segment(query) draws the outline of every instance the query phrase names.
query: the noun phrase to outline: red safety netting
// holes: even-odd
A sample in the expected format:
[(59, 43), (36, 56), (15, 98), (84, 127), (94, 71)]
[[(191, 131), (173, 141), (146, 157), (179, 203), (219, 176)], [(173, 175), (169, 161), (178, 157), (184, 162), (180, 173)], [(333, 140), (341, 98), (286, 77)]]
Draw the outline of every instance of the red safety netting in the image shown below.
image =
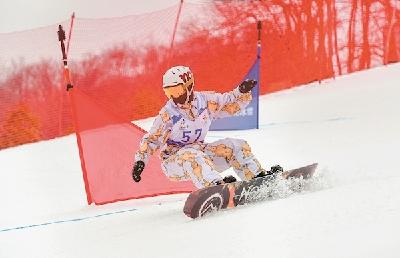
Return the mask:
[[(107, 19), (87, 19), (77, 18), (73, 29), (69, 56), (74, 84), (108, 108), (121, 116), (132, 120), (155, 115), (165, 100), (159, 85), (163, 71), (173, 64), (188, 64), (196, 74), (196, 89), (225, 91), (237, 84), (255, 56), (257, 32), (255, 24), (257, 19), (263, 22), (262, 38), (261, 93), (267, 93), (314, 81), (397, 61), (400, 55), (400, 5), (398, 1), (350, 1), (338, 0), (302, 1), (277, 1), (235, 2), (212, 2), (201, 4), (186, 3), (152, 13)], [(59, 46), (56, 35), (56, 25), (23, 32), (0, 34), (0, 149), (29, 142), (70, 134), (74, 130), (69, 105), (61, 78)], [(70, 26), (68, 21), (62, 23), (66, 29)]]
[[(119, 18), (93, 19), (76, 18), (73, 30), (69, 55), (74, 84), (108, 108), (123, 117), (133, 120), (155, 115), (165, 100), (159, 86), (162, 74), (169, 66), (179, 64), (189, 65), (195, 73), (197, 89), (225, 91), (237, 84), (253, 60), (256, 50), (256, 20), (262, 20), (261, 94), (267, 93), (314, 81), (393, 62), (399, 61), (400, 51), (400, 3), (395, 0), (373, 1), (345, 0), (295, 1), (261, 1), (207, 2), (200, 4), (186, 3), (156, 12)], [(68, 134), (74, 131), (69, 103), (62, 80), (59, 46), (56, 35), (57, 25), (28, 31), (0, 34), (0, 149)], [(69, 27), (69, 20), (62, 23), (65, 29)]]
[[(0, 149), (69, 134), (80, 128), (91, 128), (81, 132), (81, 158), (87, 157), (86, 168), (88, 180), (93, 166), (102, 172), (102, 167), (92, 163), (102, 159), (107, 152), (98, 152), (110, 138), (119, 137), (120, 129), (127, 134), (122, 137), (130, 137), (132, 146), (115, 166), (124, 166), (123, 173), (132, 163), (129, 157), (137, 147), (136, 140), (143, 134), (136, 130), (130, 131), (125, 128), (129, 121), (154, 116), (166, 100), (161, 88), (161, 78), (165, 70), (173, 65), (183, 64), (191, 67), (195, 75), (197, 90), (227, 91), (238, 84), (255, 59), (257, 38), (256, 20), (262, 21), (261, 43), (262, 47), (260, 83), (261, 94), (272, 92), (357, 71), (400, 60), (400, 2), (395, 0), (368, 1), (346, 0), (291, 1), (276, 0), (272, 1), (219, 1), (196, 4), (187, 2), (156, 12), (119, 18), (91, 19), (75, 18), (69, 52), (69, 64), (72, 75), (72, 81), (78, 91), (74, 93), (74, 105), (72, 106), (63, 82), (61, 56), (56, 33), (58, 25), (21, 32), (0, 34)], [(93, 111), (119, 117), (117, 129), (111, 131)], [(164, 189), (140, 193), (135, 196), (174, 191), (172, 186)], [(100, 120), (100, 130), (105, 140), (99, 141), (94, 133)], [(102, 190), (100, 185), (93, 186), (89, 183), (89, 188)], [(70, 21), (60, 23), (68, 30)], [(78, 112), (73, 122), (72, 107)], [(107, 201), (93, 198), (98, 204)], [(102, 107), (101, 111), (96, 111), (98, 106)], [(183, 190), (176, 185), (178, 191)], [(92, 110), (89, 114), (85, 109)]]

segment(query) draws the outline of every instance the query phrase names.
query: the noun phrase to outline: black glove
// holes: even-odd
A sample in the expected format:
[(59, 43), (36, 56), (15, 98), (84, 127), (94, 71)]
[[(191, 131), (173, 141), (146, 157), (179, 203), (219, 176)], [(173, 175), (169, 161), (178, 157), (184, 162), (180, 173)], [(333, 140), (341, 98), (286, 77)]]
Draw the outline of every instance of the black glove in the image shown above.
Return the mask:
[(132, 170), (132, 177), (135, 182), (140, 182), (141, 178), (141, 173), (143, 172), (145, 165), (146, 164), (142, 161), (136, 161)]
[(257, 83), (257, 81), (255, 80), (247, 79), (243, 81), (239, 86), (239, 91), (242, 93), (246, 93), (252, 90), (252, 88), (254, 88)]

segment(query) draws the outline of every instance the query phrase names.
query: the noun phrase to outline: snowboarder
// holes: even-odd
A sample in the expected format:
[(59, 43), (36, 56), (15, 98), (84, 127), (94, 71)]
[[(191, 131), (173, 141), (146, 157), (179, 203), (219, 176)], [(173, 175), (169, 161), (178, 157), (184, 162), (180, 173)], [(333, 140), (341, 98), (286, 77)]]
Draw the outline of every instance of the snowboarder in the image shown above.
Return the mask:
[(152, 154), (161, 147), (160, 156), (162, 163), (162, 169), (169, 179), (178, 181), (185, 180), (191, 180), (198, 189), (214, 185), (237, 181), (235, 177), (231, 176), (222, 178), (220, 172), (232, 167), (240, 178), (247, 181), (255, 177), (264, 176), (269, 173), (261, 167), (260, 163), (254, 156), (247, 142), (241, 139), (228, 138), (205, 144), (204, 139), (209, 129), (212, 120), (233, 115), (244, 109), (252, 99), (251, 91), (258, 81), (246, 79), (234, 90), (226, 93), (194, 92), (194, 76), (188, 67), (180, 66), (175, 66), (166, 71), (163, 77), (163, 89), (169, 100), (159, 113), (150, 130), (142, 139), (138, 150), (135, 155), (135, 161), (132, 173), (133, 181), (139, 182), (146, 163)]

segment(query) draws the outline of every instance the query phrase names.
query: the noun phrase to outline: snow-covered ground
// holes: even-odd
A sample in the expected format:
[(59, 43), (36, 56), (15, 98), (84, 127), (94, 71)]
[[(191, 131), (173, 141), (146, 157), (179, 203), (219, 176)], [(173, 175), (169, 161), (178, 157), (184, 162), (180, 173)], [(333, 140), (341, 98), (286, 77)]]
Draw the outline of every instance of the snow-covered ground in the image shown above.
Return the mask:
[[(400, 140), (400, 63), (349, 75), (319, 84), (313, 84), (261, 97), (260, 112), (261, 129), (257, 130), (209, 133), (209, 142), (227, 136), (243, 138), (249, 142), (258, 158), (266, 165), (281, 164), (288, 169), (314, 162), (320, 163), (317, 173), (318, 183), (310, 191), (283, 199), (261, 202), (232, 210), (217, 213), (202, 219), (192, 220), (185, 216), (182, 211), (186, 194), (127, 201), (101, 206), (87, 206), (75, 136), (71, 136), (0, 151), (0, 257), (196, 257), (308, 257), (400, 257), (400, 173), (398, 167)], [(152, 123), (150, 119), (138, 122), (146, 129)]]

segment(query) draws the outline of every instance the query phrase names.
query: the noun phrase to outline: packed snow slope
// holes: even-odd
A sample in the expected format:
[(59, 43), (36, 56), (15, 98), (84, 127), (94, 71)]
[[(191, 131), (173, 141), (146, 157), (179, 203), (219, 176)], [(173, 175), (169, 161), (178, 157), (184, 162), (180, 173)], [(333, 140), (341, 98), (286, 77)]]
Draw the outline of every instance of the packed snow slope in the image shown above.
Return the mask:
[[(0, 151), (0, 257), (173, 257), (177, 258), (198, 257), (288, 257), (292, 258), (329, 257), (400, 257), (400, 172), (399, 168), (400, 124), (400, 63), (344, 76), (321, 84), (317, 83), (260, 97), (260, 130), (222, 132), (210, 132), (208, 142), (225, 137), (236, 137), (246, 139), (252, 147), (253, 151), (266, 167), (276, 164), (291, 168), (318, 161), (317, 180), (305, 193), (291, 195), (282, 199), (260, 202), (231, 210), (220, 212), (198, 220), (192, 220), (184, 215), (182, 210), (186, 194), (127, 201), (101, 206), (87, 206), (75, 136), (71, 136)], [(147, 129), (151, 123), (149, 119), (138, 123)]]

